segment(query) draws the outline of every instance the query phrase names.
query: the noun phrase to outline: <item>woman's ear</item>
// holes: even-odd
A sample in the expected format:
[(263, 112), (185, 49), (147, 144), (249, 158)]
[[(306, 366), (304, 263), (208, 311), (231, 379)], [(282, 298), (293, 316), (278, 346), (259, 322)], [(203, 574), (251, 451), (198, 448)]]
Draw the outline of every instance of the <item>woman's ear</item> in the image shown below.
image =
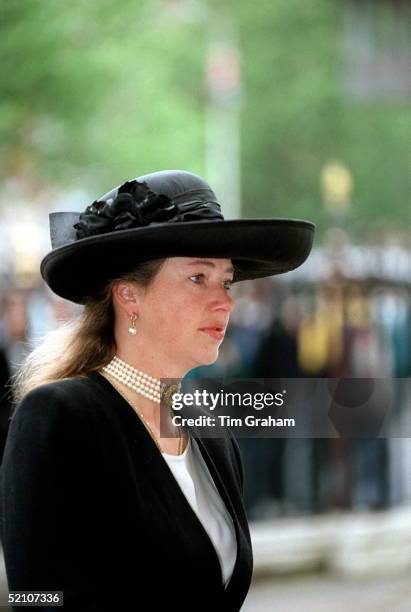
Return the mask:
[(124, 310), (130, 317), (132, 313), (137, 313), (138, 309), (140, 294), (137, 287), (129, 282), (123, 281), (119, 281), (114, 284), (112, 291), (113, 300), (116, 306), (117, 306)]

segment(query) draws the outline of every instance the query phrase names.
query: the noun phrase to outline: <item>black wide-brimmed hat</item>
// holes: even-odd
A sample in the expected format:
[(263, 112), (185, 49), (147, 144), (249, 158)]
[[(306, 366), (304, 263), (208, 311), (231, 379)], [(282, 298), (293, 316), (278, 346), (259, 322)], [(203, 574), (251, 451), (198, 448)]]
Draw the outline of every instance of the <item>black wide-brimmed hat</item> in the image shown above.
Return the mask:
[(185, 171), (167, 170), (141, 176), (113, 189), (87, 207), (84, 212), (56, 212), (49, 215), (52, 250), (42, 260), (40, 268), (42, 277), (54, 293), (75, 303), (84, 303), (87, 298), (98, 294), (107, 281), (133, 270), (139, 262), (158, 258), (184, 256), (231, 259), (235, 268), (234, 282), (280, 274), (295, 269), (305, 261), (312, 247), (315, 225), (305, 220), (282, 218), (224, 220), (216, 195), (203, 178)]

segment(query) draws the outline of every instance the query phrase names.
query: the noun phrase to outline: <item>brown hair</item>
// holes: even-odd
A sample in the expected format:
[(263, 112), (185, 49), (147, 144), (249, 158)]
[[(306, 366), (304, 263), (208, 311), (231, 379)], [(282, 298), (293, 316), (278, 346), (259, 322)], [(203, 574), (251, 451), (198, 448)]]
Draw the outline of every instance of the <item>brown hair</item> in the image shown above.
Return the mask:
[(58, 328), (47, 333), (40, 344), (26, 356), (19, 370), (12, 378), (11, 386), (14, 405), (17, 405), (29, 391), (41, 385), (61, 379), (85, 376), (91, 372), (99, 370), (111, 360), (115, 352), (114, 323), (115, 315), (112, 294), (113, 285), (120, 280), (132, 282), (146, 288), (151, 284), (165, 261), (165, 258), (151, 260), (141, 263), (132, 271), (109, 281), (99, 294), (85, 300), (83, 310), (77, 317), (62, 324)]

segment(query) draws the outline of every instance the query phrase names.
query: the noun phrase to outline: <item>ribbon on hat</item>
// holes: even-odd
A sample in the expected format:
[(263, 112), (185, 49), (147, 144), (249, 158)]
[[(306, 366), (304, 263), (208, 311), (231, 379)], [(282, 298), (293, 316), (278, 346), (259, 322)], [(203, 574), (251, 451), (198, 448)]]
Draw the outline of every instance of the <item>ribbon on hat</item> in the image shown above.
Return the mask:
[(76, 231), (77, 240), (96, 235), (122, 230), (146, 226), (157, 223), (195, 221), (223, 219), (218, 202), (205, 199), (209, 194), (208, 190), (199, 189), (186, 192), (172, 199), (165, 195), (153, 192), (146, 183), (134, 180), (125, 182), (118, 190), (117, 195), (113, 200), (97, 200), (87, 207), (85, 211), (79, 215), (79, 221), (72, 226)]

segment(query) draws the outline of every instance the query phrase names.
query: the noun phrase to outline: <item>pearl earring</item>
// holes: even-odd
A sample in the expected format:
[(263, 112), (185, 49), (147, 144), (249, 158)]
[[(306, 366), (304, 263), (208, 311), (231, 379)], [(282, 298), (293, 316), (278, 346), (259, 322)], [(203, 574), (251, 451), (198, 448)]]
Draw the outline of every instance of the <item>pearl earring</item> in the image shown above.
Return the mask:
[(137, 331), (136, 326), (135, 328), (135, 323), (137, 319), (137, 316), (134, 312), (131, 316), (131, 324), (129, 328), (128, 329), (129, 334), (134, 335), (136, 335)]

